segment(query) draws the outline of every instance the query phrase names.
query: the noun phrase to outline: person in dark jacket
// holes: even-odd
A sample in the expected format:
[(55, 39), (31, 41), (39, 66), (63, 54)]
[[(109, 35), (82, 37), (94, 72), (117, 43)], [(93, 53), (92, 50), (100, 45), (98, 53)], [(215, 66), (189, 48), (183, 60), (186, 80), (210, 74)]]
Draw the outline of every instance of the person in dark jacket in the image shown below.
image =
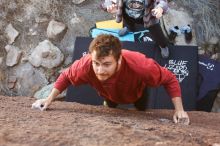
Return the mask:
[(154, 41), (158, 44), (161, 50), (161, 54), (163, 58), (168, 58), (169, 54), (168, 41), (164, 35), (159, 23), (159, 20), (162, 16), (164, 14), (167, 12), (168, 8), (167, 0), (116, 0), (109, 0), (111, 1), (111, 5), (106, 5), (106, 10), (111, 13), (116, 14), (116, 22), (120, 23), (123, 19), (124, 28), (119, 31), (119, 35), (123, 35), (130, 31), (134, 31), (135, 29), (135, 24), (143, 24), (145, 28), (147, 28), (153, 37)]

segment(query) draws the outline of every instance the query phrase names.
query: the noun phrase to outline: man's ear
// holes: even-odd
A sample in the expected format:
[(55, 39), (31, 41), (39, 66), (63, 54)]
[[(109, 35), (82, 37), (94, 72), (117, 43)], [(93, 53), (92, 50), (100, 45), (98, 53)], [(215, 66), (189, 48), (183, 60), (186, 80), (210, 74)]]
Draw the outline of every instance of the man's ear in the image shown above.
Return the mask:
[(121, 64), (122, 60), (122, 57), (121, 54), (118, 60), (118, 64)]

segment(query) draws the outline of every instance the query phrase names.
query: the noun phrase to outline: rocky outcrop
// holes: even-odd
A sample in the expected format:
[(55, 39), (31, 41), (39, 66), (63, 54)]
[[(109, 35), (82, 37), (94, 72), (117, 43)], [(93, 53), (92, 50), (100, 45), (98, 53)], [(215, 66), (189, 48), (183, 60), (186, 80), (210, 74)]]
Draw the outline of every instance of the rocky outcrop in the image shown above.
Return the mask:
[(89, 29), (98, 21), (113, 18), (109, 13), (100, 13), (99, 5), (100, 1), (96, 0), (89, 2), (85, 0), (78, 0), (64, 1), (50, 0), (46, 1), (42, 0), (32, 0), (27, 2), (17, 1), (19, 2), (2, 0), (0, 3), (0, 38), (2, 51), (0, 51), (0, 94), (13, 95), (20, 95), (33, 96), (36, 91), (54, 82), (62, 69), (67, 66), (72, 62), (72, 55), (76, 36), (88, 36)]
[(38, 67), (42, 66), (50, 69), (59, 66), (61, 64), (64, 58), (64, 56), (61, 51), (48, 40), (44, 40), (44, 41), (39, 43), (39, 45), (35, 48), (34, 48), (32, 53), (31, 54), (28, 59), (31, 64), (36, 67)]
[[(53, 83), (59, 75), (59, 71), (68, 66), (69, 66), (72, 61), (72, 57), (74, 46), (74, 41), (77, 36), (89, 36), (89, 29), (94, 26), (96, 21), (114, 19), (111, 14), (109, 14), (99, 9), (100, 5), (100, 0), (94, 0), (90, 1), (86, 0), (72, 0), (68, 1), (46, 0), (15, 1), (1, 0), (0, 3), (0, 49), (0, 94), (11, 95), (16, 95), (33, 96), (36, 92), (44, 87)], [(219, 49), (220, 47), (218, 31), (207, 31), (210, 25), (210, 30), (214, 25), (210, 24), (203, 27), (205, 18), (203, 19), (198, 19), (203, 15), (201, 9), (191, 9), (190, 6), (195, 7), (199, 2), (204, 9), (203, 9), (209, 16), (207, 19), (210, 23), (212, 18), (216, 20), (217, 25), (220, 19), (215, 19), (219, 17), (218, 10), (213, 3), (218, 2), (217, 0), (207, 1), (204, 0), (200, 1), (196, 0), (192, 5), (186, 5), (186, 3), (190, 1), (177, 0), (170, 3), (171, 8), (167, 15), (164, 16), (163, 21), (167, 34), (169, 34), (169, 28), (177, 25), (180, 27), (191, 24), (193, 32), (193, 38), (192, 42), (188, 43), (185, 42), (184, 34), (182, 33), (176, 37), (175, 44), (180, 45), (199, 45), (199, 53), (204, 54), (213, 59), (220, 60)], [(198, 37), (199, 32), (208, 32), (206, 35)], [(214, 9), (205, 9), (206, 5)], [(195, 23), (194, 19), (197, 19), (199, 23)], [(203, 44), (200, 42), (206, 42)]]
[(53, 20), (52, 19), (49, 23), (48, 27), (47, 28), (47, 37), (50, 39), (60, 39), (61, 41), (62, 37), (60, 35), (64, 36), (64, 30), (66, 29), (66, 25), (64, 23)]
[(220, 146), (220, 139), (219, 141), (220, 134), (219, 130), (220, 124), (220, 113), (194, 112), (188, 112), (191, 121), (191, 125), (174, 124), (172, 120), (173, 110), (154, 110), (138, 111), (131, 109), (117, 109), (100, 106), (85, 105), (72, 102), (64, 102), (56, 101), (52, 103), (47, 111), (41, 111), (37, 109), (31, 109), (31, 106), (35, 99), (28, 97), (6, 97), (0, 96), (1, 105), (0, 122), (0, 142), (2, 146), (63, 146), (61, 145), (70, 146)]

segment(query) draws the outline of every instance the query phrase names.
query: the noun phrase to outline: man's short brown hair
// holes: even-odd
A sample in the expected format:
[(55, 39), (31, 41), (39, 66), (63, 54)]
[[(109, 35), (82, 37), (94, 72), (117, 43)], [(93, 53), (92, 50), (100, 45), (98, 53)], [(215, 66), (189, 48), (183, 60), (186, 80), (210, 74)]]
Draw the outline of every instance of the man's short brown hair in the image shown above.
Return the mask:
[(89, 49), (89, 53), (93, 53), (91, 52), (96, 51), (97, 55), (97, 58), (103, 57), (111, 55), (113, 55), (116, 60), (118, 60), (121, 54), (122, 44), (121, 46), (120, 40), (116, 37), (112, 35), (104, 34), (100, 34), (102, 35), (99, 35), (94, 39), (93, 40), (90, 44)]

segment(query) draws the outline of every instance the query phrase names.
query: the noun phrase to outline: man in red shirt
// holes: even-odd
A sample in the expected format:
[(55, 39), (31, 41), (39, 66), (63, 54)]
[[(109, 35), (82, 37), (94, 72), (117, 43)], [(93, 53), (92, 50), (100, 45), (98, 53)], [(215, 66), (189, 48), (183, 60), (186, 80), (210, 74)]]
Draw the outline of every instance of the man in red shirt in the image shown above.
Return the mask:
[(189, 124), (189, 119), (188, 114), (184, 111), (182, 103), (180, 86), (174, 74), (173, 74), (168, 70), (166, 68), (162, 67), (152, 59), (148, 58), (143, 54), (127, 50), (123, 50), (120, 42), (118, 38), (111, 35), (104, 35), (104, 34), (96, 37), (91, 43), (89, 47), (89, 54), (85, 55), (80, 59), (75, 61), (70, 67), (63, 71), (55, 83), (54, 87), (51, 92), (49, 96), (45, 99), (41, 100), (37, 100), (34, 104), (39, 104), (42, 106), (41, 110), (46, 110), (48, 107), (57, 96), (71, 84), (75, 86), (83, 84), (88, 84), (97, 90), (98, 94), (105, 99), (104, 105), (111, 107), (115, 107), (119, 104), (128, 104), (133, 103), (135, 107), (139, 110), (145, 110), (147, 101), (146, 96), (143, 95), (143, 91), (148, 87), (157, 87), (163, 85), (171, 98), (175, 108), (175, 112), (173, 118), (174, 122), (177, 123), (181, 121), (185, 121), (185, 124)]

